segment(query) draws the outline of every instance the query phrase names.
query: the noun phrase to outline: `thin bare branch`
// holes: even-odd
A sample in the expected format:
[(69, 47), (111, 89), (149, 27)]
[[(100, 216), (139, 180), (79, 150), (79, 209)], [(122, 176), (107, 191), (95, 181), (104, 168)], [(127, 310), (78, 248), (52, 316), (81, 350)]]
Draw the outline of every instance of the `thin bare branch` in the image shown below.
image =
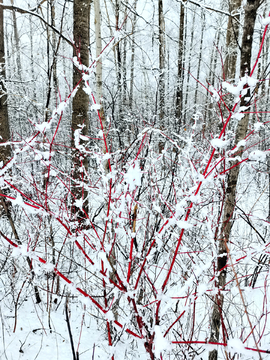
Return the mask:
[(0, 2), (0, 6), (3, 7), (4, 10), (7, 10), (16, 11), (22, 14), (29, 14), (38, 18), (47, 26), (55, 32), (64, 40), (70, 45), (74, 48), (74, 44), (67, 38), (57, 29), (51, 25), (40, 15), (35, 12), (12, 5), (8, 5), (2, 4)]
[(231, 17), (240, 24), (240, 21), (237, 19), (238, 13), (234, 14), (218, 9), (206, 5), (192, 0), (177, 0), (175, 1), (180, 2), (184, 5), (189, 2), (190, 3), (197, 6), (207, 10), (215, 12)]

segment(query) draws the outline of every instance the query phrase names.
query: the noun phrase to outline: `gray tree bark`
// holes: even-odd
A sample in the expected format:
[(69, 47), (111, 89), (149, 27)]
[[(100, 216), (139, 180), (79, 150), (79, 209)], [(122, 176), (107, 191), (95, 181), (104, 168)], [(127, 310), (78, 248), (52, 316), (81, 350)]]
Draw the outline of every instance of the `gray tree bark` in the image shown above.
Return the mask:
[[(116, 54), (115, 52), (116, 58), (116, 64), (117, 64), (116, 68), (117, 74), (116, 73), (117, 78), (117, 82), (118, 102), (118, 115), (119, 123), (120, 127), (118, 128), (121, 132), (123, 128), (122, 123), (123, 108), (122, 97), (123, 90), (122, 92), (122, 59), (121, 54), (120, 43), (118, 40), (115, 46)], [(119, 29), (120, 9), (120, 2), (119, 0), (115, 0), (115, 30), (118, 31)]]
[[(165, 110), (164, 112), (165, 106), (165, 22), (163, 10), (163, 0), (158, 0), (158, 5), (159, 27), (159, 81), (158, 85), (159, 95), (159, 107), (158, 105), (159, 113), (159, 126), (162, 131), (165, 127)], [(164, 147), (164, 141), (159, 141), (159, 152), (161, 153)]]
[[(240, 15), (234, 17), (229, 17), (227, 28), (226, 39), (226, 51), (227, 53), (224, 64), (224, 69), (225, 79), (234, 81), (235, 79), (237, 56), (239, 45), (239, 29), (240, 25), (238, 21), (236, 21), (240, 19)], [(241, 5), (241, 0), (231, 0), (230, 5), (230, 13), (237, 11)]]
[[(5, 84), (5, 62), (4, 39), (4, 18), (3, 7), (0, 6), (0, 142), (7, 142), (10, 138), (10, 133), (8, 115), (7, 94)], [(15, 238), (18, 244), (22, 244), (19, 238), (11, 212), (10, 208), (7, 203), (4, 197), (0, 196), (0, 205), (6, 215), (12, 229)], [(0, 169), (4, 166), (11, 157), (11, 151), (10, 144), (6, 146), (0, 146)], [(35, 274), (33, 269), (32, 262), (27, 255), (27, 262), (31, 272), (32, 277), (33, 279)], [(41, 303), (38, 287), (34, 285), (35, 296), (37, 303)], [(3, 193), (1, 187), (0, 189), (0, 193)], [(0, 5), (4, 1), (0, 0)]]
[(133, 97), (134, 79), (134, 72), (135, 54), (135, 37), (134, 33), (135, 29), (137, 16), (136, 17), (136, 12), (137, 0), (135, 0), (134, 6), (134, 10), (135, 12), (133, 17), (132, 26), (132, 36), (131, 55), (131, 60), (130, 79), (130, 87), (129, 106), (131, 110), (133, 106)]
[[(5, 68), (5, 61), (4, 38), (4, 20), (3, 7), (0, 6), (0, 133), (1, 139), (0, 137), (0, 142), (7, 142), (10, 138), (10, 133), (8, 117), (7, 95), (6, 91), (5, 82), (6, 75)], [(9, 145), (5, 146), (0, 146), (0, 162), (3, 161), (1, 167), (7, 162), (11, 155), (11, 149)], [(3, 0), (0, 0), (0, 3), (3, 3)]]
[[(78, 151), (75, 146), (75, 139), (74, 135), (76, 130), (81, 129), (82, 125), (81, 135), (88, 135), (89, 121), (89, 96), (83, 89), (85, 83), (81, 82), (75, 96), (74, 95), (72, 106), (72, 141), (71, 145), (73, 150), (73, 161), (74, 169), (73, 173), (74, 185), (72, 189), (72, 192), (76, 199), (84, 199), (83, 211), (74, 205), (73, 206), (73, 212), (78, 220), (84, 219), (85, 217), (84, 211), (88, 209), (86, 198), (87, 198), (87, 192), (83, 187), (81, 183), (85, 175), (84, 171), (82, 169), (81, 163), (83, 164), (85, 169), (88, 170), (88, 162), (86, 156)], [(90, 15), (90, 8), (91, 0), (74, 0), (73, 15), (73, 26), (74, 48), (73, 53), (78, 59), (79, 63), (86, 67), (89, 67), (89, 37)], [(73, 69), (73, 88), (77, 86), (83, 74), (74, 64)]]
[[(204, 36), (205, 26), (205, 15), (204, 10), (202, 10), (201, 15), (201, 34), (200, 47), (199, 54), (200, 54), (198, 62), (197, 73), (196, 77), (199, 81), (201, 66), (201, 65), (203, 53), (202, 49), (203, 47)], [(196, 105), (197, 105), (198, 92), (199, 84), (199, 83), (197, 80), (196, 84), (194, 100)]]
[[(56, 94), (55, 93), (56, 104), (57, 102), (58, 96), (56, 95), (58, 90), (58, 86), (57, 67), (57, 53), (56, 55), (57, 49), (57, 43), (56, 34), (53, 30), (52, 33), (52, 41), (53, 61), (52, 67), (53, 77), (53, 88)], [(55, 26), (55, 2), (54, 0), (50, 0), (51, 16), (51, 23), (54, 28)]]
[[(222, 223), (219, 240), (218, 241), (218, 250), (217, 271), (218, 275), (217, 286), (219, 291), (215, 299), (211, 321), (211, 327), (210, 342), (219, 342), (221, 321), (222, 319), (223, 305), (224, 297), (221, 291), (223, 290), (226, 283), (227, 270), (226, 266), (228, 259), (228, 247), (227, 243), (230, 237), (232, 226), (233, 224), (232, 219), (234, 211), (236, 199), (236, 189), (240, 169), (239, 165), (229, 170), (225, 199), (224, 209)], [(254, 28), (256, 18), (257, 10), (260, 4), (260, 0), (248, 0), (245, 9), (245, 16), (242, 39), (241, 57), (240, 64), (240, 71), (241, 77), (243, 77), (250, 74), (250, 69), (252, 45), (253, 40)], [(245, 114), (238, 124), (235, 137), (235, 145), (245, 138), (247, 132), (249, 119), (249, 114)], [(246, 95), (241, 98), (241, 106), (248, 106), (250, 99), (250, 91), (248, 90)], [(209, 360), (217, 360), (218, 354), (217, 350), (214, 350), (209, 353)], [(243, 152), (244, 148), (240, 147), (236, 155), (241, 157)], [(231, 163), (231, 167), (238, 162), (237, 161)], [(226, 337), (223, 341), (226, 342)]]
[[(192, 21), (191, 36), (189, 50), (188, 59), (188, 61), (186, 56), (185, 62), (189, 61), (188, 62), (188, 66), (186, 86), (185, 92), (186, 96), (185, 94), (184, 112), (185, 110), (184, 119), (184, 124), (186, 124), (186, 119), (187, 111), (186, 111), (188, 107), (189, 91), (190, 74), (191, 68), (191, 60), (193, 45), (194, 40), (195, 24), (195, 10), (193, 13)], [(187, 15), (186, 18), (187, 20)]]
[[(101, 33), (101, 20), (100, 5), (100, 1), (98, 0), (94, 0), (95, 22), (95, 26), (96, 48), (96, 58), (98, 58), (99, 57), (102, 50)], [(101, 112), (103, 115), (103, 109), (101, 101), (102, 97), (102, 58), (99, 58), (97, 62), (96, 63), (96, 100), (97, 104), (99, 104), (101, 108)], [(104, 119), (102, 119), (103, 121), (103, 125), (105, 131), (105, 126)]]
[[(102, 102), (103, 85), (102, 72), (102, 59), (101, 57), (97, 60), (96, 65), (96, 103), (101, 106), (100, 107), (99, 112), (101, 118), (103, 130), (106, 135), (106, 124), (104, 110)], [(102, 50), (101, 31), (101, 20), (100, 1), (98, 0), (94, 0), (95, 22), (95, 27), (96, 49), (96, 57), (97, 59), (100, 55)], [(105, 171), (108, 172), (109, 168), (109, 164), (107, 159), (104, 164)], [(102, 151), (106, 152), (105, 145)]]
[[(17, 23), (16, 14), (15, 10), (12, 10), (13, 22), (14, 35), (16, 50), (16, 62), (18, 79), (22, 82), (22, 70), (20, 54), (20, 45), (18, 32)], [(14, 5), (14, 0), (11, 0), (11, 4)]]
[(185, 10), (184, 6), (181, 2), (180, 5), (180, 19), (179, 30), (178, 51), (178, 77), (177, 81), (176, 98), (176, 111), (175, 116), (179, 119), (179, 123), (181, 123), (182, 110), (183, 86), (183, 69), (184, 37), (184, 24)]

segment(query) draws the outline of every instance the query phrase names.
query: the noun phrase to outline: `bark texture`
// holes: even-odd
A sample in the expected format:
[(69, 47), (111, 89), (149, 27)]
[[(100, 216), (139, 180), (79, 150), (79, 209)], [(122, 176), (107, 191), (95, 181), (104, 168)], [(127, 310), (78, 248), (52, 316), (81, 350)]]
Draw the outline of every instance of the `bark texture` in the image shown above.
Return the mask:
[[(0, 137), (0, 142), (4, 142), (8, 141), (10, 137), (10, 133), (8, 117), (7, 96), (5, 84), (5, 79), (6, 75), (5, 70), (5, 62), (4, 39), (4, 20), (3, 7), (0, 6)], [(2, 167), (9, 159), (11, 155), (11, 151), (10, 146), (0, 146), (0, 162), (2, 161), (2, 166), (1, 166), (1, 162), (0, 167)], [(3, 3), (3, 0), (0, 0), (0, 3)]]
[[(159, 73), (160, 71), (159, 78), (159, 82), (158, 86), (159, 94), (159, 107), (158, 105), (159, 113), (159, 126), (161, 130), (164, 130), (165, 126), (164, 122), (165, 120), (165, 111), (164, 113), (165, 105), (165, 50), (165, 22), (163, 10), (163, 0), (158, 0), (159, 27)], [(159, 147), (160, 154), (164, 147), (164, 142), (160, 140)]]
[[(234, 80), (236, 71), (237, 54), (239, 49), (239, 29), (240, 25), (238, 21), (240, 18), (239, 14), (235, 17), (229, 17), (227, 28), (226, 41), (226, 51), (227, 53), (224, 64), (224, 71), (225, 79), (229, 79)], [(241, 0), (231, 0), (230, 5), (230, 13), (235, 13), (240, 8), (241, 4)]]
[[(85, 218), (84, 210), (87, 212), (87, 192), (83, 187), (81, 183), (85, 176), (85, 174), (82, 168), (82, 164), (87, 171), (88, 167), (88, 162), (86, 156), (76, 149), (75, 142), (75, 131), (82, 128), (81, 133), (83, 135), (88, 135), (89, 121), (89, 96), (83, 89), (84, 83), (82, 80), (73, 99), (72, 110), (72, 138), (73, 160), (74, 169), (73, 176), (74, 182), (72, 192), (76, 199), (84, 199), (83, 211), (79, 209), (74, 205), (73, 208), (73, 212), (79, 220)], [(89, 37), (90, 15), (90, 8), (91, 0), (74, 0), (73, 17), (74, 56), (76, 56), (80, 64), (85, 67), (89, 67)], [(76, 87), (83, 75), (83, 71), (78, 69), (74, 64), (73, 69), (73, 87)], [(79, 143), (83, 143), (81, 139)]]
[[(229, 171), (225, 199), (223, 218), (219, 241), (217, 268), (218, 275), (217, 286), (219, 290), (215, 300), (211, 321), (211, 327), (210, 342), (219, 342), (221, 324), (223, 320), (223, 315), (222, 317), (224, 296), (220, 291), (223, 290), (226, 283), (227, 268), (226, 267), (228, 259), (227, 246), (227, 241), (229, 240), (233, 223), (232, 221), (236, 199), (236, 190), (240, 166), (236, 166)], [(257, 11), (260, 4), (260, 0), (247, 0), (247, 4), (245, 8), (245, 17), (243, 30), (241, 54), (240, 71), (242, 77), (250, 74), (251, 55), (254, 29)], [(249, 114), (245, 114), (243, 118), (239, 121), (235, 137), (235, 145), (245, 138), (247, 132), (249, 119)], [(248, 106), (251, 93), (248, 90), (246, 95), (241, 98), (241, 106)], [(216, 349), (209, 353), (209, 360), (217, 360), (218, 353)], [(235, 155), (241, 157), (244, 149), (241, 146)], [(225, 331), (223, 331), (223, 341), (227, 342)], [(231, 164), (232, 167), (237, 161)]]
[[(89, 30), (90, 6), (91, 0), (74, 0), (74, 25), (73, 29), (74, 39), (74, 56), (77, 56), (79, 62), (83, 65), (87, 67), (89, 66)], [(89, 104), (89, 97), (83, 89), (84, 83), (83, 85), (82, 81), (77, 92), (73, 99), (72, 127), (73, 133), (80, 125), (85, 124), (83, 132), (87, 135), (87, 131), (89, 122), (88, 116)], [(75, 65), (73, 68), (73, 88), (77, 85), (80, 80), (82, 76), (82, 71), (78, 70), (78, 69)], [(73, 146), (74, 144), (74, 136), (73, 138)]]
[[(10, 136), (8, 116), (7, 95), (5, 85), (5, 62), (4, 39), (4, 20), (3, 7), (0, 6), (0, 142), (4, 142), (9, 140)], [(5, 198), (1, 196), (0, 199), (0, 206), (3, 210), (9, 222), (14, 236), (18, 244), (22, 244), (19, 238), (11, 212), (10, 207), (7, 202)], [(0, 169), (7, 163), (11, 156), (11, 149), (9, 145), (7, 146), (0, 146)], [(34, 285), (35, 298), (37, 303), (41, 303), (38, 287)], [(32, 266), (32, 262), (27, 255), (27, 262), (29, 266), (31, 273), (32, 279), (34, 278), (35, 274)], [(0, 193), (4, 193), (4, 192), (0, 187)], [(4, 1), (0, 0), (0, 5)]]
[[(118, 129), (123, 132), (123, 126), (122, 121), (123, 113), (122, 92), (123, 94), (122, 83), (122, 56), (120, 47), (120, 43), (118, 40), (115, 46), (116, 64), (116, 71), (117, 71), (116, 75), (117, 79), (118, 97), (118, 115), (119, 125)], [(115, 30), (118, 31), (119, 29), (120, 9), (120, 2), (119, 0), (115, 0)]]
[(185, 10), (184, 6), (181, 2), (180, 5), (180, 20), (179, 31), (178, 52), (178, 77), (176, 93), (176, 116), (179, 120), (180, 123), (182, 109), (183, 86), (183, 50), (184, 44), (184, 22)]
[[(205, 25), (206, 25), (205, 20), (205, 15), (204, 10), (202, 10), (201, 15), (201, 31), (200, 48), (199, 52), (200, 56), (199, 57), (197, 70), (196, 79), (199, 80), (201, 68), (202, 58), (203, 50), (202, 52), (204, 39)], [(197, 104), (198, 94), (199, 87), (199, 83), (197, 80), (196, 85), (194, 100), (195, 104)]]
[(136, 22), (137, 18), (136, 13), (137, 0), (135, 0), (134, 7), (134, 12), (132, 24), (132, 36), (131, 55), (131, 61), (130, 80), (130, 87), (129, 106), (131, 110), (133, 106), (133, 96), (134, 78), (134, 72), (135, 54), (135, 37), (134, 33), (135, 33)]
[[(103, 129), (105, 132), (106, 130), (106, 126), (103, 108), (102, 101), (102, 58), (97, 59), (96, 72), (96, 101), (100, 106), (100, 114), (102, 119)], [(95, 26), (96, 48), (96, 58), (98, 58), (99, 57), (102, 50), (101, 31), (101, 20), (100, 1), (98, 0), (94, 0), (95, 20)]]

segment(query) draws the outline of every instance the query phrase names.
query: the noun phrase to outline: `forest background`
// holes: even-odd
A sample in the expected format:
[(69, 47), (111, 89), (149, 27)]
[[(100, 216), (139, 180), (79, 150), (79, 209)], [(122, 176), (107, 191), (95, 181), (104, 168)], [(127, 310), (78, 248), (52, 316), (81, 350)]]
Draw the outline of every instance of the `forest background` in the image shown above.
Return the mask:
[(270, 195), (269, 118), (268, 104), (270, 100), (269, 35), (269, 0), (190, 1), (164, 0), (151, 1), (89, 0), (0, 1), (0, 242), (0, 357), (4, 359), (114, 359), (267, 359), (270, 353), (269, 338), (268, 300)]

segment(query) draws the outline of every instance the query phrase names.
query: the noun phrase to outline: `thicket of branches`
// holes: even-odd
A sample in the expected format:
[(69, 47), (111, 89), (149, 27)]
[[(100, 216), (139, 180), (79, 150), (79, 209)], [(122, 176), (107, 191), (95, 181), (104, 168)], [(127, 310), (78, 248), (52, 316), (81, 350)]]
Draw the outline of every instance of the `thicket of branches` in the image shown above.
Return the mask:
[[(267, 1), (231, 1), (227, 4), (193, 2), (121, 3), (78, 2), (74, 0), (74, 8), (83, 3), (90, 12), (90, 37), (79, 32), (72, 3), (48, 1), (26, 8), (21, 3), (0, 5), (0, 12), (6, 16), (0, 36), (5, 47), (5, 56), (1, 54), (1, 101), (0, 240), (0, 287), (1, 314), (8, 308), (14, 315), (11, 331), (17, 332), (17, 320), (25, 301), (32, 298), (34, 307), (46, 314), (45, 327), (52, 329), (51, 314), (65, 308), (73, 359), (83, 358), (70, 329), (68, 312), (74, 304), (82, 304), (81, 330), (99, 334), (89, 345), (104, 359), (207, 359), (264, 358), (269, 352), (268, 294), (270, 197), (269, 192), (269, 136), (267, 103), (269, 99), (269, 45)], [(8, 320), (2, 316), (2, 334), (8, 332)], [(78, 40), (73, 43), (73, 35), (79, 39), (89, 39), (89, 44)], [(9, 123), (9, 134), (3, 125)]]

